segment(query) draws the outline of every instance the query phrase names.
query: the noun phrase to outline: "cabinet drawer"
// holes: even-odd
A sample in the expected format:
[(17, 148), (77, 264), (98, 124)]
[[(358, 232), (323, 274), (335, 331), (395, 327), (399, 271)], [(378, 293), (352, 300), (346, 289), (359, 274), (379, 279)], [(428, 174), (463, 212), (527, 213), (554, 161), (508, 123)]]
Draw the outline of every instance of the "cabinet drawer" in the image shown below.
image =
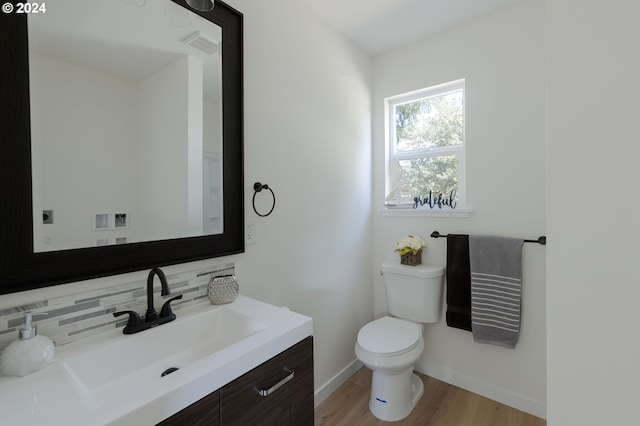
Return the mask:
[(224, 426), (237, 425), (262, 425), (295, 426), (314, 425), (313, 380), (313, 338), (309, 337), (223, 387), (220, 391), (221, 422)]

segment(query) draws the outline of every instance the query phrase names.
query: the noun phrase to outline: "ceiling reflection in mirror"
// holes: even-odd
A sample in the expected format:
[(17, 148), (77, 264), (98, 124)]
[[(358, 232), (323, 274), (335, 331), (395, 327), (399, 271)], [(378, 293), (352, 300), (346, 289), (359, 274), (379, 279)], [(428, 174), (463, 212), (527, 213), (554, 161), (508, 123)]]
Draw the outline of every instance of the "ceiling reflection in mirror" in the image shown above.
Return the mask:
[(223, 232), (222, 165), (221, 28), (169, 0), (113, 0), (102, 2), (79, 0), (57, 0), (44, 14), (28, 16), (31, 108), (34, 251), (39, 252), (218, 234)]

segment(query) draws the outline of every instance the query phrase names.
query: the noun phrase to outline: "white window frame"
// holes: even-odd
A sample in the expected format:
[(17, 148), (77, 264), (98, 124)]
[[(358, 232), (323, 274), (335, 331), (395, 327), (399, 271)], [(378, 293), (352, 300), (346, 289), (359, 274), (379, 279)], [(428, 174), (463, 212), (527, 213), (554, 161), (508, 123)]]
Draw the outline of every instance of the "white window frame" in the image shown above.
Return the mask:
[[(419, 214), (453, 216), (467, 216), (470, 212), (466, 205), (465, 157), (466, 137), (466, 129), (465, 79), (461, 79), (450, 82), (398, 95), (385, 98), (385, 211), (398, 213), (401, 211)], [(396, 129), (395, 124), (395, 106), (420, 100), (425, 98), (442, 95), (456, 90), (462, 90), (463, 104), (463, 143), (457, 145), (420, 149), (407, 152), (395, 152)], [(458, 183), (456, 208), (452, 209), (447, 207), (430, 209), (429, 207), (421, 207), (414, 209), (412, 204), (397, 204), (389, 203), (392, 190), (392, 183), (397, 181), (398, 168), (396, 164), (400, 160), (437, 157), (446, 155), (455, 155), (457, 159), (457, 175)]]

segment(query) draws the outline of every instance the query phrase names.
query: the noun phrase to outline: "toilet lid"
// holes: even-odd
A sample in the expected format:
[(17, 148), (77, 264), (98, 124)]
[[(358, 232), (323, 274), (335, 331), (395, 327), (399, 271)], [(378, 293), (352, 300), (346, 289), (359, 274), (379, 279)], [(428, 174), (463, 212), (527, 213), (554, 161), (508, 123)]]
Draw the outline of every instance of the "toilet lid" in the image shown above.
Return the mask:
[(388, 317), (384, 317), (367, 324), (359, 331), (357, 340), (359, 345), (364, 349), (368, 351), (380, 354), (389, 354), (404, 351), (411, 349), (417, 345), (419, 341), (421, 331), (417, 324), (412, 322), (396, 318)]

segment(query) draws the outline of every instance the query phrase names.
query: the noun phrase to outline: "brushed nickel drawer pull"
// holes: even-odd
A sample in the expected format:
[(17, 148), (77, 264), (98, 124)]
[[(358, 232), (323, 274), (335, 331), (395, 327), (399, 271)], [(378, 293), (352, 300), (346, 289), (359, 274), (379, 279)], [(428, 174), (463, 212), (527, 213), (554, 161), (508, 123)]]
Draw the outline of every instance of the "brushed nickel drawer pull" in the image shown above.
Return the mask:
[(266, 390), (262, 389), (256, 389), (258, 395), (262, 397), (266, 397), (270, 395), (282, 386), (294, 378), (294, 374), (295, 374), (294, 370), (284, 367), (284, 372), (289, 373), (287, 376), (270, 388)]

